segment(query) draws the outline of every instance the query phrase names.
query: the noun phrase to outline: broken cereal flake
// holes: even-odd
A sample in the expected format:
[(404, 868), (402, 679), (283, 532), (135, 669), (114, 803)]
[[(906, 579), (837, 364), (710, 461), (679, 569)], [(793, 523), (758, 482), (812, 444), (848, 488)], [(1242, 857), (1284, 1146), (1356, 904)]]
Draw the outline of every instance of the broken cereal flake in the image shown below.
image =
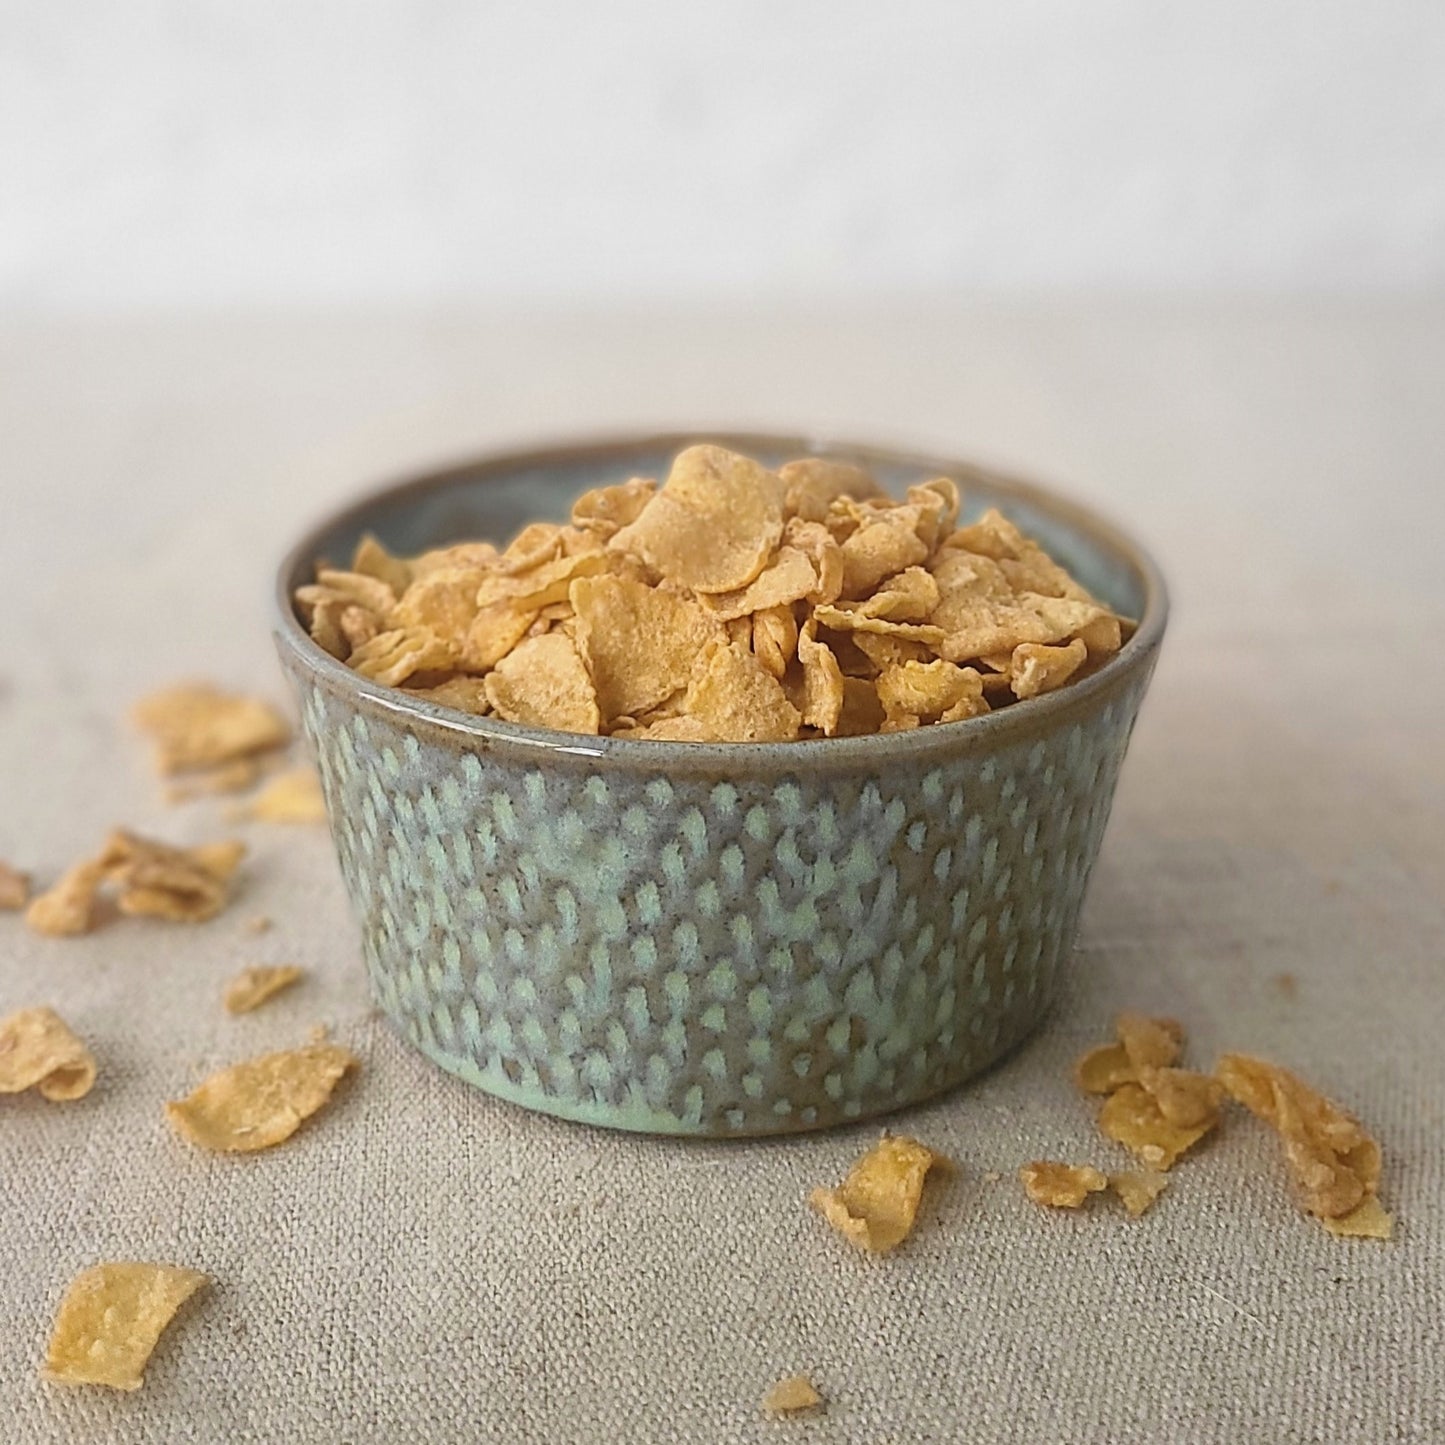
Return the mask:
[(166, 1103), (165, 1112), (174, 1129), (193, 1144), (217, 1152), (249, 1152), (271, 1147), (289, 1138), (304, 1121), (323, 1107), (346, 1070), (359, 1065), (354, 1055), (340, 1046), (316, 1042), (296, 1050), (269, 1054), (233, 1066), (209, 1077), (184, 1100)]
[(264, 700), (225, 693), (207, 684), (190, 684), (166, 689), (142, 699), (133, 709), (133, 719), (155, 742), (158, 769), (165, 775), (213, 768), (246, 757), (286, 746), (291, 730), (283, 716)]
[(886, 495), (872, 474), (861, 467), (820, 457), (807, 457), (788, 462), (779, 469), (778, 475), (785, 487), (785, 510), (788, 516), (819, 524), (824, 521), (833, 502), (842, 496), (860, 502)]
[(766, 1391), (761, 1402), (763, 1411), (770, 1415), (791, 1414), (820, 1407), (826, 1402), (807, 1377), (801, 1374), (780, 1379)]
[(862, 1249), (877, 1253), (890, 1251), (905, 1240), (913, 1228), (926, 1176), (934, 1166), (946, 1167), (948, 1161), (916, 1140), (898, 1136), (886, 1136), (854, 1163), (843, 1183), (835, 1189), (814, 1189), (808, 1200), (840, 1234)]
[(261, 768), (257, 758), (245, 757), (206, 771), (189, 775), (180, 783), (173, 785), (166, 790), (166, 801), (171, 804), (190, 802), (206, 796), (233, 794), (247, 791), (255, 786), (261, 775)]
[(550, 522), (533, 522), (524, 527), (511, 541), (495, 564), (496, 570), (503, 575), (515, 575), (529, 571), (557, 558), (561, 551), (563, 542), (562, 527)]
[(413, 580), (427, 575), (436, 570), (463, 567), (486, 569), (494, 568), (499, 564), (500, 554), (496, 546), (488, 542), (466, 542), (436, 547), (408, 560)]
[(835, 656), (829, 647), (816, 639), (817, 623), (810, 617), (799, 632), (797, 650), (803, 676), (802, 720), (804, 725), (819, 728), (829, 737), (837, 733), (846, 695), (844, 678)]
[(596, 689), (573, 640), (561, 632), (527, 638), (502, 660), (486, 679), (487, 696), (495, 715), (506, 721), (597, 735), (601, 722)]
[(1060, 687), (1070, 680), (1087, 658), (1087, 648), (1082, 641), (1076, 639), (1063, 646), (1022, 643), (1013, 650), (1010, 672), (1012, 690), (1019, 699), (1036, 697)]
[(1324, 1217), (1321, 1222), (1328, 1232), (1339, 1237), (1357, 1237), (1390, 1240), (1393, 1236), (1393, 1219), (1380, 1203), (1376, 1195), (1371, 1194), (1366, 1196), (1359, 1205), (1345, 1215), (1334, 1217)]
[(665, 578), (699, 593), (724, 593), (745, 587), (760, 574), (781, 539), (783, 523), (783, 482), (757, 462), (713, 445), (689, 446), (676, 457), (664, 488), (648, 503), (634, 522), (618, 531), (608, 543), (611, 548), (633, 552)]
[(1019, 1176), (1027, 1196), (1037, 1204), (1048, 1207), (1074, 1209), (1082, 1205), (1090, 1194), (1100, 1192), (1108, 1187), (1107, 1177), (1096, 1168), (1049, 1161), (1037, 1161), (1020, 1167)]
[(930, 549), (913, 528), (913, 509), (899, 506), (866, 521), (842, 541), (843, 577), (842, 596), (853, 599), (868, 598), (886, 578), (927, 560)]
[(1230, 1095), (1274, 1128), (1281, 1139), (1290, 1173), (1305, 1209), (1322, 1218), (1339, 1218), (1352, 1212), (1377, 1190), (1381, 1166), (1379, 1145), (1348, 1112), (1281, 1067), (1244, 1055), (1225, 1055), (1216, 1067), (1216, 1076)]
[(1077, 640), (1084, 643), (1089, 659), (1105, 658), (1118, 652), (1122, 645), (1122, 629), (1120, 619), (1110, 613), (1100, 617), (1080, 628), (1075, 635)]
[(1154, 1099), (1165, 1119), (1174, 1125), (1186, 1128), (1216, 1123), (1224, 1091), (1219, 1081), (1206, 1074), (1172, 1067), (1154, 1068), (1146, 1066), (1138, 1070), (1139, 1083)]
[(294, 824), (325, 822), (327, 815), (319, 776), (314, 768), (302, 767), (279, 774), (246, 803), (232, 810), (228, 815), (235, 819)]
[(1153, 1018), (1134, 1012), (1125, 1011), (1117, 1016), (1115, 1026), (1120, 1043), (1132, 1067), (1137, 1071), (1146, 1068), (1162, 1068), (1174, 1065), (1180, 1056), (1184, 1041), (1184, 1029), (1178, 1021), (1170, 1018)]
[(1023, 593), (1008, 600), (945, 592), (930, 620), (945, 636), (938, 646), (940, 656), (959, 662), (1012, 651), (1024, 643), (1053, 644), (1063, 642), (1103, 613), (1096, 605)]
[(417, 673), (435, 670), (451, 670), (458, 660), (452, 646), (426, 627), (408, 627), (382, 632), (360, 646), (351, 655), (347, 664), (359, 674), (385, 686), (398, 687)]
[(696, 658), (710, 640), (719, 636), (720, 626), (699, 603), (677, 592), (648, 586), (635, 579), (604, 575), (575, 581), (569, 594), (576, 613), (578, 648), (594, 680), (601, 714), (607, 721), (625, 716), (637, 718), (673, 694), (688, 678)]
[(802, 520), (794, 516), (786, 522), (783, 534), (783, 545), (798, 550), (808, 557), (818, 578), (807, 600), (813, 603), (833, 603), (842, 592), (844, 568), (841, 547), (828, 528), (819, 522)]
[(209, 1281), (204, 1273), (183, 1267), (137, 1262), (110, 1262), (87, 1268), (72, 1281), (60, 1305), (41, 1374), (46, 1380), (67, 1384), (96, 1384), (130, 1392), (143, 1384), (143, 1371), (163, 1331), (184, 1302)]
[(933, 624), (919, 624), (896, 622), (887, 619), (871, 617), (858, 610), (855, 605), (820, 605), (815, 608), (813, 615), (821, 625), (837, 631), (869, 633), (937, 645), (943, 643), (946, 635), (943, 629)]
[(1109, 1186), (1118, 1196), (1128, 1214), (1135, 1219), (1147, 1211), (1168, 1186), (1168, 1180), (1165, 1174), (1154, 1170), (1126, 1171), (1110, 1175), (1108, 1179)]
[(97, 1073), (94, 1057), (57, 1014), (48, 1007), (35, 1007), (15, 1013), (0, 1021), (0, 1094), (18, 1093), (33, 1087), (48, 1101), (68, 1101), (81, 1098), (90, 1091)]
[(798, 627), (791, 608), (785, 604), (754, 613), (751, 619), (751, 650), (764, 670), (781, 681), (797, 652), (799, 637)]
[(227, 983), (223, 995), (223, 1003), (227, 1012), (238, 1015), (252, 1011), (282, 991), (294, 985), (304, 977), (304, 969), (291, 965), (255, 966), (244, 969)]
[(567, 602), (571, 583), (575, 580), (617, 570), (616, 559), (604, 551), (598, 550), (561, 556), (515, 575), (496, 575), (488, 578), (477, 591), (476, 602), (485, 608), (503, 603), (520, 612), (538, 612), (555, 604)]
[(655, 480), (644, 478), (633, 478), (625, 483), (593, 489), (583, 494), (573, 504), (571, 518), (574, 526), (592, 531), (605, 538), (635, 521), (657, 490)]
[(424, 687), (409, 684), (404, 690), (417, 699), (477, 716), (484, 716), (490, 712), (490, 704), (486, 695), (484, 678), (459, 674), (440, 683)]
[(24, 908), (29, 900), (30, 894), (30, 879), (28, 874), (20, 872), (4, 861), (0, 861), (0, 911), (16, 911)]
[(48, 890), (33, 898), (26, 911), (26, 923), (33, 932), (52, 937), (76, 936), (87, 933), (94, 927), (99, 891), (104, 878), (103, 869), (94, 861), (86, 861), (73, 866)]
[(916, 532), (932, 552), (942, 538), (951, 532), (957, 520), (960, 506), (960, 493), (957, 485), (950, 477), (939, 477), (923, 483), (910, 486), (906, 492), (907, 502), (917, 509)]
[(181, 922), (203, 922), (218, 914), (229, 900), (229, 885), (246, 851), (244, 843), (233, 840), (180, 849), (124, 830), (114, 830), (97, 861), (104, 877), (118, 888), (117, 905), (122, 913)]
[(363, 535), (354, 552), (350, 572), (376, 578), (389, 588), (399, 599), (411, 584), (413, 575), (411, 564), (392, 554), (371, 533)]
[(804, 552), (791, 546), (783, 546), (758, 576), (744, 588), (710, 595), (703, 600), (708, 610), (721, 620), (726, 621), (801, 601), (817, 590), (818, 575), (812, 562)]
[(1203, 1123), (1188, 1127), (1172, 1124), (1164, 1115), (1155, 1099), (1139, 1083), (1127, 1083), (1114, 1091), (1103, 1104), (1098, 1117), (1099, 1128), (1105, 1136), (1123, 1145), (1151, 1169), (1166, 1171), (1216, 1125), (1217, 1115)]
[(473, 672), (484, 673), (497, 665), (526, 635), (538, 616), (538, 610), (517, 609), (509, 600), (479, 608), (460, 644), (458, 660), (462, 666)]
[(923, 722), (958, 721), (988, 712), (990, 708), (983, 695), (982, 679), (976, 670), (937, 660), (926, 662), (905, 662), (885, 666), (874, 683), (885, 714), (882, 731), (895, 731), (917, 726)]
[(458, 640), (467, 633), (479, 609), (479, 591), (492, 575), (482, 568), (458, 566), (435, 569), (417, 578), (401, 596), (395, 609), (395, 622), (402, 627), (429, 631), (440, 639)]
[(679, 742), (711, 742), (716, 740), (703, 722), (688, 715), (661, 719), (650, 723), (616, 727), (609, 735), (621, 738)]
[(795, 739), (803, 718), (789, 701), (779, 681), (764, 668), (753, 654), (719, 640), (708, 645), (696, 661), (685, 700), (686, 713), (703, 724), (713, 738), (722, 741), (789, 741)]
[(857, 610), (863, 616), (878, 617), (901, 622), (926, 622), (941, 598), (938, 585), (931, 573), (921, 567), (911, 566), (888, 579), (876, 592), (858, 605)]
[(1075, 1081), (1080, 1090), (1087, 1094), (1107, 1094), (1127, 1083), (1138, 1082), (1138, 1075), (1122, 1044), (1115, 1042), (1094, 1047), (1076, 1061), (1074, 1072)]

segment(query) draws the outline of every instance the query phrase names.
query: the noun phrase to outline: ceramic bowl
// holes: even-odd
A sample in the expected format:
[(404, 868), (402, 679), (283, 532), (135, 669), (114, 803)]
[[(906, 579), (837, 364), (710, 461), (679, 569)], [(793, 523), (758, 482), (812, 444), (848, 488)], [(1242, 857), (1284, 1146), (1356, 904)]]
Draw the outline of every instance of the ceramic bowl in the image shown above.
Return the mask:
[(563, 520), (576, 493), (635, 474), (661, 476), (690, 435), (611, 440), (487, 458), (378, 492), (312, 530), (285, 561), (277, 581), (276, 639), (320, 767), (331, 827), (375, 998), (402, 1036), (435, 1064), (493, 1095), (570, 1120), (657, 1133), (739, 1137), (808, 1130), (886, 1113), (951, 1088), (999, 1058), (1038, 1024), (1069, 961), (1077, 921), (1135, 718), (1166, 626), (1166, 593), (1155, 565), (1110, 524), (1051, 494), (953, 460), (799, 438), (713, 435), (712, 439), (773, 464), (813, 450), (862, 462), (892, 490), (944, 473), (965, 487), (965, 520), (996, 504), (1111, 606), (1141, 623), (1118, 656), (1079, 684), (978, 719), (896, 734), (784, 744), (681, 744), (573, 735), (467, 716), (364, 680), (312, 643), (289, 600), (319, 555), (343, 559), (367, 530), (402, 554), (465, 538), (503, 539), (531, 519)]

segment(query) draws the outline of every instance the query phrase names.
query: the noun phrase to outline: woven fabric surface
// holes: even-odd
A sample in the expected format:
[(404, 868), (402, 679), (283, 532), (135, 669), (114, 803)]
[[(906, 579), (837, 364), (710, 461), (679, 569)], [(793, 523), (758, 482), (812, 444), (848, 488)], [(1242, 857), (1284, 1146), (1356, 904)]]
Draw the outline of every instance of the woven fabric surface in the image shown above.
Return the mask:
[[(1435, 551), (1444, 528), (1445, 308), (1351, 307), (948, 309), (858, 319), (711, 317), (16, 323), (0, 334), (0, 857), (48, 878), (120, 823), (179, 842), (239, 833), (253, 848), (237, 903), (201, 928), (124, 920), (77, 941), (43, 940), (0, 913), (0, 1013), (49, 1002), (94, 1046), (101, 1077), (81, 1103), (0, 1097), (0, 1410), (16, 1442), (777, 1441), (1425, 1442), (1445, 1438), (1445, 904), (1445, 676), (1432, 659), (1445, 608)], [(442, 1075), (402, 1045), (373, 1011), (325, 829), (225, 823), (220, 801), (168, 807), (124, 709), (147, 688), (190, 675), (284, 697), (265, 628), (270, 569), (291, 535), (320, 510), (398, 469), (549, 431), (721, 418), (917, 441), (1041, 472), (1120, 516), (1155, 545), (1176, 589), (1176, 619), (1128, 761), (1064, 995), (1038, 1036), (976, 1084), (894, 1120), (961, 1166), (927, 1197), (915, 1238), (883, 1260), (855, 1254), (803, 1205), (810, 1187), (838, 1180), (878, 1126), (759, 1144), (699, 1144), (610, 1134), (519, 1112)], [(1070, 1064), (1124, 1006), (1179, 1016), (1198, 1066), (1233, 1048), (1285, 1062), (1357, 1112), (1382, 1140), (1394, 1242), (1335, 1240), (1294, 1208), (1274, 1139), (1238, 1110), (1139, 1222), (1101, 1200), (1075, 1215), (1036, 1209), (1014, 1172), (1034, 1157), (1122, 1165), (1069, 1081)], [(136, 1395), (42, 1384), (37, 1373), (58, 1299), (77, 1270), (105, 1258), (150, 1258), (204, 1269), (215, 1281), (166, 1332)], [(173, 1137), (160, 1109), (221, 1063), (300, 1042), (317, 1022), (359, 1053), (363, 1067), (289, 1144), (258, 1156), (210, 1157)], [(244, 964), (299, 962), (308, 979), (254, 1015), (227, 1017), (219, 990)], [(776, 1378), (801, 1371), (829, 1401), (816, 1418), (766, 1421), (758, 1401)]]

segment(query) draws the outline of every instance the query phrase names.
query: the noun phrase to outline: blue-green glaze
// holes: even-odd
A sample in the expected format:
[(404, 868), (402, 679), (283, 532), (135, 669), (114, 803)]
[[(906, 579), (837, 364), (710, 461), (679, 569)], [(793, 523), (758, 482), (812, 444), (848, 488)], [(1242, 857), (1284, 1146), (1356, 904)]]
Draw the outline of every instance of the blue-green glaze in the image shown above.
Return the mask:
[[(973, 511), (996, 503), (1023, 522), (1112, 605), (1143, 620), (1121, 656), (1083, 683), (985, 718), (902, 734), (786, 745), (691, 745), (589, 738), (471, 718), (365, 682), (313, 646), (285, 600), (317, 554), (344, 555), (362, 529), (405, 551), (467, 536), (499, 536), (537, 515), (563, 515), (571, 497), (600, 478), (658, 473), (687, 438), (663, 438), (486, 461), (382, 495), (307, 537), (281, 574), (278, 642), (318, 758), (332, 829), (377, 1001), (408, 1040), (445, 1069), (502, 1098), (566, 1118), (646, 1132), (743, 1136), (811, 1129), (885, 1113), (953, 1086), (998, 1058), (1038, 1023), (1065, 965), (1128, 739), (1163, 634), (1165, 599), (1154, 567), (1115, 532), (1065, 504), (960, 465), (846, 448), (894, 485), (945, 471), (966, 483)], [(718, 438), (771, 461), (808, 449), (801, 441)]]

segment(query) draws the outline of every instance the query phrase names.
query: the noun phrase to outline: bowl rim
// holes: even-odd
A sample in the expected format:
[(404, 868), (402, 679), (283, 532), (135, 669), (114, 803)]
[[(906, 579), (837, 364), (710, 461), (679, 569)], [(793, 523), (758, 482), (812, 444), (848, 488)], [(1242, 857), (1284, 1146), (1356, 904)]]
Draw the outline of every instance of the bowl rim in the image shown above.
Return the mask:
[[(862, 443), (830, 435), (697, 429), (587, 434), (542, 444), (493, 450), (375, 488), (314, 522), (287, 552), (278, 569), (272, 596), (274, 634), (297, 665), (336, 692), (348, 693), (410, 725), (436, 731), (483, 751), (512, 748), (652, 771), (752, 772), (859, 765), (995, 749), (1052, 730), (1118, 692), (1138, 671), (1150, 668), (1164, 633), (1170, 607), (1167, 587), (1156, 561), (1127, 531), (1086, 505), (1029, 480), (959, 459), (882, 443)], [(530, 726), (456, 711), (362, 677), (321, 648), (300, 624), (291, 596), (296, 581), (320, 554), (320, 540), (331, 532), (360, 525), (377, 506), (417, 499), (465, 480), (481, 481), (522, 470), (564, 463), (617, 461), (640, 451), (675, 451), (703, 440), (746, 453), (762, 451), (828, 455), (861, 463), (913, 467), (954, 478), (966, 494), (970, 480), (1052, 515), (1126, 561), (1143, 581), (1144, 604), (1135, 632), (1117, 654), (1086, 679), (1014, 706), (962, 721), (897, 732), (774, 743), (709, 743), (605, 737)]]

